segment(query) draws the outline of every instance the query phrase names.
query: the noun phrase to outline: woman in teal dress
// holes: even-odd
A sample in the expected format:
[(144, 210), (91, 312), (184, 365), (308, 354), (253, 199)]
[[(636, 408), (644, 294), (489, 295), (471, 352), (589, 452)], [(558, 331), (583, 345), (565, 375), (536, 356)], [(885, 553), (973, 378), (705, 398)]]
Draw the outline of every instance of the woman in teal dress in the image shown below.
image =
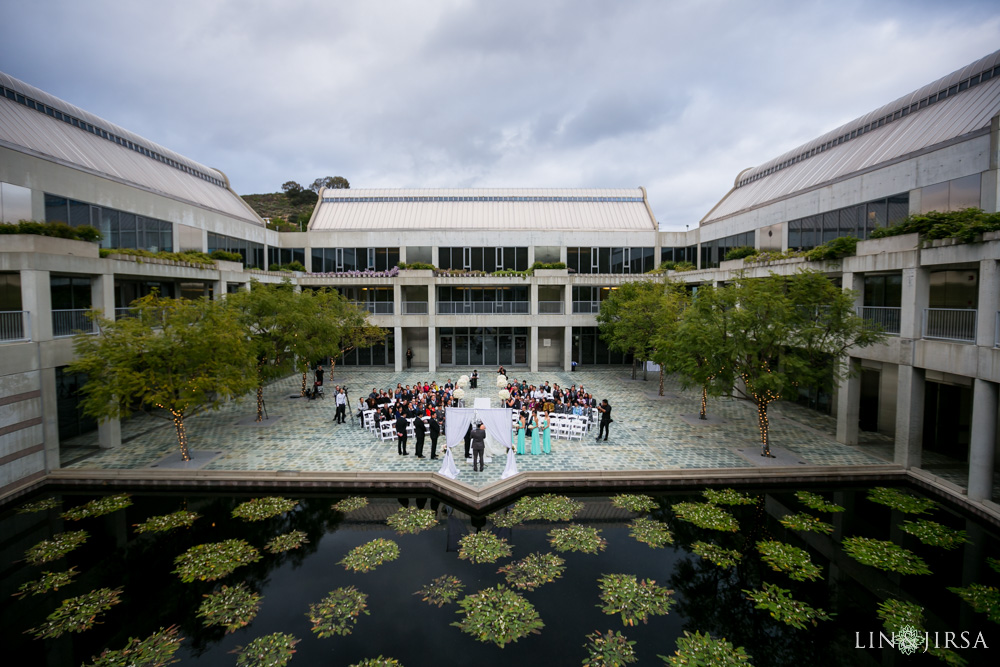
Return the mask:
[(532, 455), (540, 455), (541, 453), (540, 440), (538, 419), (537, 412), (533, 412), (529, 426), (529, 431), (531, 435), (531, 449), (530, 451)]
[(519, 418), (516, 429), (517, 450), (517, 454), (521, 455), (525, 455), (525, 441), (526, 419), (523, 413)]
[(542, 451), (546, 454), (551, 454), (551, 431), (550, 427), (551, 423), (550, 418), (550, 413), (546, 411), (541, 423), (542, 439)]

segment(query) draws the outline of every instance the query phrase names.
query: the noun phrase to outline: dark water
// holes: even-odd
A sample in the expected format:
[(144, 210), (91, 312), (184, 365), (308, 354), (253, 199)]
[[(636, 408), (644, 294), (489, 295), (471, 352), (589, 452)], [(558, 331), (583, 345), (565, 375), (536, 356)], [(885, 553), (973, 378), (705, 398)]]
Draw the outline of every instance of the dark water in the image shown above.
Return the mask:
[[(469, 517), (432, 498), (370, 498), (371, 506), (346, 516), (330, 508), (341, 496), (284, 494), (301, 502), (291, 514), (251, 524), (230, 517), (231, 508), (253, 496), (134, 493), (132, 507), (109, 515), (72, 522), (62, 521), (60, 512), (95, 498), (94, 494), (44, 494), (26, 501), (54, 495), (62, 500), (62, 508), (23, 516), (8, 506), (0, 516), (2, 548), (2, 616), (4, 665), (79, 666), (106, 648), (121, 649), (131, 637), (145, 637), (164, 626), (178, 624), (185, 639), (177, 655), (182, 665), (236, 665), (232, 649), (268, 632), (288, 632), (302, 640), (290, 665), (349, 665), (367, 657), (392, 656), (408, 667), (427, 665), (579, 665), (585, 656), (585, 635), (596, 630), (618, 630), (635, 642), (640, 665), (662, 665), (657, 655), (670, 655), (683, 630), (707, 632), (744, 647), (757, 665), (943, 665), (929, 656), (904, 656), (893, 648), (865, 648), (882, 628), (875, 606), (891, 596), (923, 605), (929, 631), (968, 632), (972, 642), (981, 634), (988, 648), (958, 650), (970, 665), (1000, 665), (1000, 625), (990, 622), (945, 588), (976, 583), (998, 586), (1000, 576), (986, 565), (986, 557), (1000, 557), (997, 533), (942, 505), (927, 518), (968, 531), (971, 543), (952, 551), (924, 545), (897, 527), (909, 517), (867, 500), (863, 489), (810, 489), (847, 508), (841, 515), (819, 515), (837, 529), (831, 537), (788, 531), (777, 522), (785, 514), (808, 510), (787, 490), (763, 493), (759, 505), (730, 508), (740, 521), (741, 532), (730, 534), (700, 529), (672, 517), (669, 508), (675, 502), (704, 500), (698, 494), (656, 495), (660, 507), (650, 515), (670, 524), (676, 545), (656, 550), (631, 538), (626, 524), (637, 515), (612, 507), (606, 497), (577, 497), (586, 504), (576, 522), (600, 528), (609, 545), (599, 556), (567, 552), (565, 576), (525, 595), (537, 608), (545, 629), (502, 648), (476, 641), (449, 624), (459, 619), (457, 604), (432, 607), (412, 593), (444, 573), (461, 578), (467, 594), (505, 581), (497, 569), (511, 560), (475, 565), (457, 557), (458, 538), (470, 531), (493, 528), (480, 517)], [(634, 574), (674, 589), (677, 602), (667, 616), (652, 617), (648, 624), (624, 628), (619, 617), (600, 612), (598, 577), (613, 573)], [(174, 558), (193, 545), (241, 537), (261, 550), (262, 559), (216, 582), (182, 583), (174, 573)], [(101, 587), (123, 587), (122, 603), (112, 608), (91, 631), (38, 641), (23, 631), (39, 625), (62, 600)], [(195, 615), (203, 595), (240, 580), (264, 596), (260, 612), (250, 625), (232, 634), (203, 626)], [(839, 539), (854, 535), (893, 540), (923, 557), (935, 574), (901, 576), (861, 565), (840, 551)], [(333, 589), (350, 584), (368, 594), (368, 616), (362, 616), (350, 636), (316, 639), (305, 613)], [(791, 589), (795, 598), (837, 615), (803, 631), (776, 621), (747, 600), (742, 590), (760, 588), (763, 581)], [(753, 545), (760, 539), (783, 540), (807, 550), (823, 570), (823, 581), (799, 583), (761, 563)], [(368, 573), (349, 572), (336, 563), (352, 548), (378, 537), (393, 539), (400, 545), (401, 557)], [(27, 548), (61, 531), (80, 529), (92, 534), (87, 543), (55, 563), (32, 567), (21, 560)], [(437, 509), (439, 525), (418, 535), (396, 535), (383, 520), (403, 504)], [(546, 539), (550, 524), (534, 522), (497, 532), (513, 545), (513, 559), (552, 550)], [(74, 565), (81, 573), (70, 586), (41, 596), (12, 598), (19, 585), (38, 577), (42, 570), (61, 571)], [(132, 524), (182, 508), (202, 514), (192, 528), (137, 536)], [(723, 570), (690, 553), (689, 545), (700, 539), (745, 553), (739, 568)], [(297, 550), (273, 556), (262, 549), (272, 536), (293, 530), (305, 530), (309, 543)]]

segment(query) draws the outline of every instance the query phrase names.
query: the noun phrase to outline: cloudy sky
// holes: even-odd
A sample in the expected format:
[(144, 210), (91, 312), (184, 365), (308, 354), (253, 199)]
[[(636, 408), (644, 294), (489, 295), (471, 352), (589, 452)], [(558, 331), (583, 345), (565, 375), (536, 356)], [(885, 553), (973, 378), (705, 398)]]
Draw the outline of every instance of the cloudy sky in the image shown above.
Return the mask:
[(365, 0), (172, 0), (157, 3), (128, 0), (37, 0), (7, 4), (0, 22), (0, 69), (29, 83), (200, 162), (224, 170), (239, 194), (277, 191), (287, 179), (307, 184), (317, 177), (342, 174), (355, 187), (646, 187), (653, 210), (665, 230), (694, 226), (725, 193), (742, 167), (754, 166), (1000, 48), (1000, 13), (993, 2), (898, 0), (781, 1), (713, 0)]

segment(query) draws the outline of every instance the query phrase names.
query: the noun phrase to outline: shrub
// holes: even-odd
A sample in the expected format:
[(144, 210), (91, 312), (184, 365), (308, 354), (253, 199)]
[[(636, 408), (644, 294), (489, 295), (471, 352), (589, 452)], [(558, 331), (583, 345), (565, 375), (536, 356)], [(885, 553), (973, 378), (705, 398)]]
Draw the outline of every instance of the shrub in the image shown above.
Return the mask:
[(0, 234), (26, 234), (46, 236), (91, 242), (99, 241), (102, 237), (100, 231), (91, 226), (87, 225), (72, 227), (63, 222), (42, 223), (34, 221), (23, 220), (16, 224), (0, 224)]
[(858, 239), (854, 237), (846, 236), (848, 237), (839, 237), (826, 242), (806, 252), (805, 256), (808, 261), (823, 261), (832, 260), (855, 255)]
[(917, 233), (927, 240), (953, 238), (967, 243), (975, 240), (978, 235), (986, 232), (1000, 230), (1000, 213), (986, 213), (977, 208), (968, 208), (962, 210), (944, 213), (934, 211), (929, 213), (910, 216), (892, 226), (874, 229), (870, 235), (873, 239), (912, 233)]
[(558, 270), (567, 268), (566, 264), (562, 262), (546, 263), (536, 261), (532, 265), (529, 270), (530, 273), (538, 269), (553, 269)]
[(399, 269), (404, 270), (437, 270), (432, 264), (420, 262), (416, 262), (406, 263), (401, 262), (397, 264)]
[(755, 248), (750, 246), (740, 246), (729, 250), (725, 255), (724, 260), (727, 261), (735, 260), (757, 255), (759, 251)]
[(238, 253), (221, 250), (216, 250), (209, 254), (209, 257), (214, 260), (219, 260), (237, 262), (243, 263), (243, 257)]
[(674, 270), (678, 272), (684, 272), (698, 269), (696, 265), (690, 262), (684, 261), (680, 261), (675, 264)]

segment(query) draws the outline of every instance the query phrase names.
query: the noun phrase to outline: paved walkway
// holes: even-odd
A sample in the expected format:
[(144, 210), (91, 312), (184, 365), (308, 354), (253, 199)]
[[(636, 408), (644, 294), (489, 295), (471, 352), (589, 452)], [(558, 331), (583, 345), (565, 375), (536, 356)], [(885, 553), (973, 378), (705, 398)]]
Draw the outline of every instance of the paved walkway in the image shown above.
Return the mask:
[[(545, 380), (565, 386), (582, 384), (599, 400), (607, 397), (614, 410), (610, 441), (597, 443), (592, 434), (578, 442), (553, 438), (551, 455), (517, 457), (520, 471), (662, 470), (754, 467), (767, 460), (760, 459), (755, 409), (746, 402), (727, 399), (709, 399), (707, 423), (696, 419), (701, 395), (668, 383), (665, 397), (657, 397), (657, 376), (650, 373), (648, 381), (630, 381), (626, 368), (568, 373), (549, 370), (534, 373), (513, 369), (509, 376), (537, 384)], [(382, 442), (355, 424), (335, 425), (333, 396), (314, 401), (296, 398), (302, 380), (299, 375), (275, 383), (266, 390), (266, 403), (271, 420), (262, 426), (252, 424), (255, 405), (251, 397), (188, 420), (187, 427), (191, 449), (222, 452), (204, 466), (204, 470), (256, 471), (408, 472), (437, 470), (441, 461), (415, 458), (411, 442), (409, 457), (397, 456), (395, 441)], [(884, 464), (891, 455), (891, 440), (873, 433), (858, 447), (841, 446), (833, 438), (833, 419), (795, 405), (777, 405), (771, 412), (772, 446), (789, 454), (787, 465), (806, 464), (828, 466)], [(94, 453), (72, 463), (64, 457), (66, 467), (74, 469), (142, 469), (178, 451), (172, 427), (142, 415), (123, 424), (123, 445), (111, 450), (74, 450)], [(337, 383), (348, 385), (353, 404), (374, 387), (382, 388), (432, 379), (424, 369), (396, 373), (380, 369), (336, 368), (336, 377), (325, 383), (329, 393)], [(477, 488), (499, 479), (504, 461), (495, 461), (478, 474), (459, 456), (459, 481)], [(478, 397), (491, 397), (498, 402), (493, 372), (482, 372), (479, 390), (467, 390), (466, 404)], [(472, 368), (440, 372), (434, 378), (440, 383), (470, 373)]]

